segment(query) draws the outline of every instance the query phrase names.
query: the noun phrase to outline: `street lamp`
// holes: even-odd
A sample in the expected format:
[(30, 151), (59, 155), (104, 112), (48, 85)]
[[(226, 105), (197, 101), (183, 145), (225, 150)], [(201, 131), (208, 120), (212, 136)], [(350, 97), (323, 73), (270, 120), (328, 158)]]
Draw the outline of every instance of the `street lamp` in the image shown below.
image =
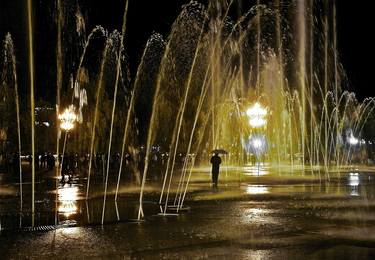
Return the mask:
[[(267, 108), (263, 107), (259, 102), (256, 102), (253, 106), (249, 107), (246, 111), (246, 115), (247, 115), (249, 120), (249, 124), (252, 128), (257, 129), (264, 127), (267, 125), (267, 121), (266, 117), (268, 113), (268, 112)], [(265, 147), (265, 143), (264, 139), (259, 137), (260, 136), (252, 136), (250, 139), (250, 145), (258, 161), (257, 166), (258, 164), (258, 175), (259, 173), (259, 160), (260, 154), (264, 152)]]
[(77, 120), (77, 117), (74, 111), (74, 107), (72, 105), (70, 106), (64, 110), (64, 112), (58, 116), (58, 117), (61, 122), (60, 127), (62, 130), (69, 131), (73, 129)]
[(352, 132), (351, 131), (350, 137), (348, 139), (350, 145), (354, 145), (354, 146), (358, 144), (359, 142), (358, 138), (354, 137)]
[(262, 107), (260, 103), (256, 102), (253, 106), (247, 109), (246, 113), (249, 119), (249, 123), (251, 127), (255, 128), (259, 128), (265, 126), (267, 123), (266, 117), (268, 113), (267, 108)]
[[(71, 130), (75, 127), (75, 123), (77, 120), (77, 115), (76, 115), (74, 110), (75, 110), (73, 105), (71, 105), (67, 108), (66, 108), (62, 114), (59, 114), (58, 118), (61, 122), (60, 125), (60, 129), (64, 130), (66, 131), (64, 141), (62, 156), (61, 161), (60, 175), (62, 175), (62, 171), (66, 146), (67, 138), (70, 130)], [(57, 154), (58, 157), (56, 158), (59, 158), (59, 155)]]

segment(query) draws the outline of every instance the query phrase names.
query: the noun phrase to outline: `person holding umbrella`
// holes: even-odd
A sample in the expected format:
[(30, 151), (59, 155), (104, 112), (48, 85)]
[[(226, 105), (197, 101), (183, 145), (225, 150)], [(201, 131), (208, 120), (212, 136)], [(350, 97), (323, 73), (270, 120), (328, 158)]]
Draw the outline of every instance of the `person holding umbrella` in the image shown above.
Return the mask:
[(212, 177), (213, 187), (216, 188), (217, 188), (218, 184), (218, 178), (220, 169), (221, 159), (219, 155), (219, 151), (215, 150), (213, 151), (214, 155), (211, 157), (210, 162), (212, 165)]

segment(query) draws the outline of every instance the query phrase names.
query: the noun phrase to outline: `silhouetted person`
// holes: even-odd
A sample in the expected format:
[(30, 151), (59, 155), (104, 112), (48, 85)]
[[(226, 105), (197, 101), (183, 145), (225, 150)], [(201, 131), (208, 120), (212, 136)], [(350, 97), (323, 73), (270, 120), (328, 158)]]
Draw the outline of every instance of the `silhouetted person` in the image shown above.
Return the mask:
[(125, 159), (125, 164), (128, 165), (133, 161), (133, 160), (130, 154), (128, 153), (126, 153), (125, 156), (124, 161)]
[(62, 154), (59, 154), (58, 156), (59, 168), (61, 166), (62, 158)]
[(254, 154), (250, 154), (251, 160), (251, 164), (254, 165), (256, 164), (256, 155)]
[(138, 166), (139, 172), (142, 174), (144, 170), (145, 164), (145, 157), (146, 155), (144, 151), (142, 149), (139, 153), (139, 157)]
[(212, 165), (212, 177), (213, 187), (215, 187), (216, 188), (218, 184), (218, 179), (220, 167), (221, 161), (221, 159), (218, 154), (219, 153), (215, 153), (211, 158), (210, 162)]
[(35, 169), (38, 170), (40, 169), (40, 153), (38, 153), (36, 154), (35, 155), (34, 161), (35, 165)]
[(75, 155), (73, 154), (71, 154), (67, 156), (68, 170), (69, 168), (68, 173), (69, 178), (68, 183), (70, 183), (73, 178), (74, 173), (75, 169)]
[(47, 153), (42, 153), (41, 156), (41, 167), (42, 169), (46, 168), (47, 158)]
[(89, 164), (90, 156), (88, 153), (85, 153), (83, 159), (83, 167), (86, 169), (87, 168)]
[(52, 170), (54, 168), (55, 164), (55, 159), (52, 153), (48, 153), (47, 158), (47, 162), (48, 170)]
[(77, 170), (79, 167), (79, 157), (78, 153), (75, 153), (73, 157), (72, 155), (72, 170)]
[(99, 153), (97, 153), (95, 159), (95, 168), (100, 170), (101, 169), (102, 155)]
[(120, 154), (118, 153), (116, 153), (112, 155), (111, 162), (112, 167), (117, 170), (119, 169), (120, 159)]
[(31, 168), (32, 165), (32, 162), (33, 158), (32, 160), (32, 155), (29, 155), (27, 159)]
[(72, 162), (73, 159), (72, 156), (67, 153), (66, 152), (63, 156), (62, 161), (61, 182), (64, 183), (65, 183), (65, 175), (68, 175), (68, 183), (70, 183), (72, 179), (73, 175)]

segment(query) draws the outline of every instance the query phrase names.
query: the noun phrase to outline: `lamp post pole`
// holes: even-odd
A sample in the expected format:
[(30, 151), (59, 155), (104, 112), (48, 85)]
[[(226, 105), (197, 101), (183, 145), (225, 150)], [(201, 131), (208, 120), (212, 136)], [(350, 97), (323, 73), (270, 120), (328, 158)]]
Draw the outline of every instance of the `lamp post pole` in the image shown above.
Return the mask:
[(61, 176), (64, 160), (64, 156), (65, 152), (67, 139), (69, 132), (69, 131), (73, 130), (75, 126), (75, 122), (77, 121), (77, 115), (75, 114), (74, 107), (75, 106), (71, 105), (66, 109), (65, 109), (63, 113), (59, 115), (60, 124), (60, 128), (63, 130), (65, 130), (64, 145), (63, 146), (62, 155), (60, 167), (60, 176)]

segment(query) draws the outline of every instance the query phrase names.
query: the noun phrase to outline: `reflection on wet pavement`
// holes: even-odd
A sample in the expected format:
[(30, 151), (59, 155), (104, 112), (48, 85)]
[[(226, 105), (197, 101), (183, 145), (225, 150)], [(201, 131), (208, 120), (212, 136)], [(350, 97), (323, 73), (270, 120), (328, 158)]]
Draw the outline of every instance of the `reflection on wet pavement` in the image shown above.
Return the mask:
[[(146, 192), (144, 209), (147, 220), (141, 224), (127, 221), (136, 217), (138, 209), (138, 189), (134, 186), (123, 186), (121, 195), (118, 202), (114, 202), (113, 193), (116, 183), (114, 178), (110, 183), (109, 190), (111, 195), (107, 203), (105, 219), (106, 225), (100, 226), (103, 188), (102, 179), (98, 178), (93, 184), (92, 199), (84, 201), (85, 185), (84, 177), (71, 184), (60, 185), (55, 193), (55, 179), (42, 181), (38, 187), (40, 191), (37, 195), (37, 225), (54, 225), (57, 217), (57, 224), (71, 226), (41, 233), (25, 232), (18, 233), (12, 231), (19, 226), (19, 216), (24, 227), (30, 225), (29, 214), (18, 215), (17, 200), (17, 192), (0, 194), (1, 231), (0, 236), (0, 251), (13, 258), (36, 257), (42, 255), (46, 258), (59, 257), (73, 258), (98, 257), (103, 259), (132, 258), (194, 258), (198, 256), (205, 258), (267, 259), (336, 258), (372, 259), (375, 255), (375, 180), (372, 173), (351, 172), (341, 174), (341, 178), (332, 178), (331, 182), (324, 182), (305, 175), (280, 175), (263, 166), (260, 170), (265, 174), (257, 175), (257, 169), (252, 169), (254, 174), (248, 174), (251, 169), (247, 168), (241, 176), (233, 169), (228, 170), (228, 176), (222, 175), (217, 190), (211, 189), (209, 181), (209, 174), (197, 172), (192, 180), (186, 204), (192, 209), (175, 217), (157, 217), (159, 207), (158, 202), (160, 187), (158, 183), (151, 183)], [(17, 186), (0, 183), (0, 190), (5, 188), (17, 190)], [(25, 213), (30, 202), (25, 199)], [(41, 192), (42, 188), (50, 192)], [(341, 250), (348, 250), (344, 255)]]
[(359, 178), (359, 174), (357, 173), (349, 173), (349, 179), (348, 177), (349, 185), (351, 189), (350, 195), (353, 196), (359, 196), (358, 187), (360, 182)]
[(269, 188), (267, 186), (263, 185), (248, 185), (246, 188), (247, 195), (248, 194), (264, 194), (269, 193)]
[(244, 167), (244, 174), (250, 176), (262, 176), (270, 174), (270, 172), (264, 167), (260, 165), (260, 163), (258, 164)]
[(68, 217), (73, 214), (77, 213), (78, 187), (76, 186), (72, 186), (69, 184), (64, 184), (62, 187), (58, 188), (58, 202), (59, 200), (58, 212), (63, 214), (67, 217)]

